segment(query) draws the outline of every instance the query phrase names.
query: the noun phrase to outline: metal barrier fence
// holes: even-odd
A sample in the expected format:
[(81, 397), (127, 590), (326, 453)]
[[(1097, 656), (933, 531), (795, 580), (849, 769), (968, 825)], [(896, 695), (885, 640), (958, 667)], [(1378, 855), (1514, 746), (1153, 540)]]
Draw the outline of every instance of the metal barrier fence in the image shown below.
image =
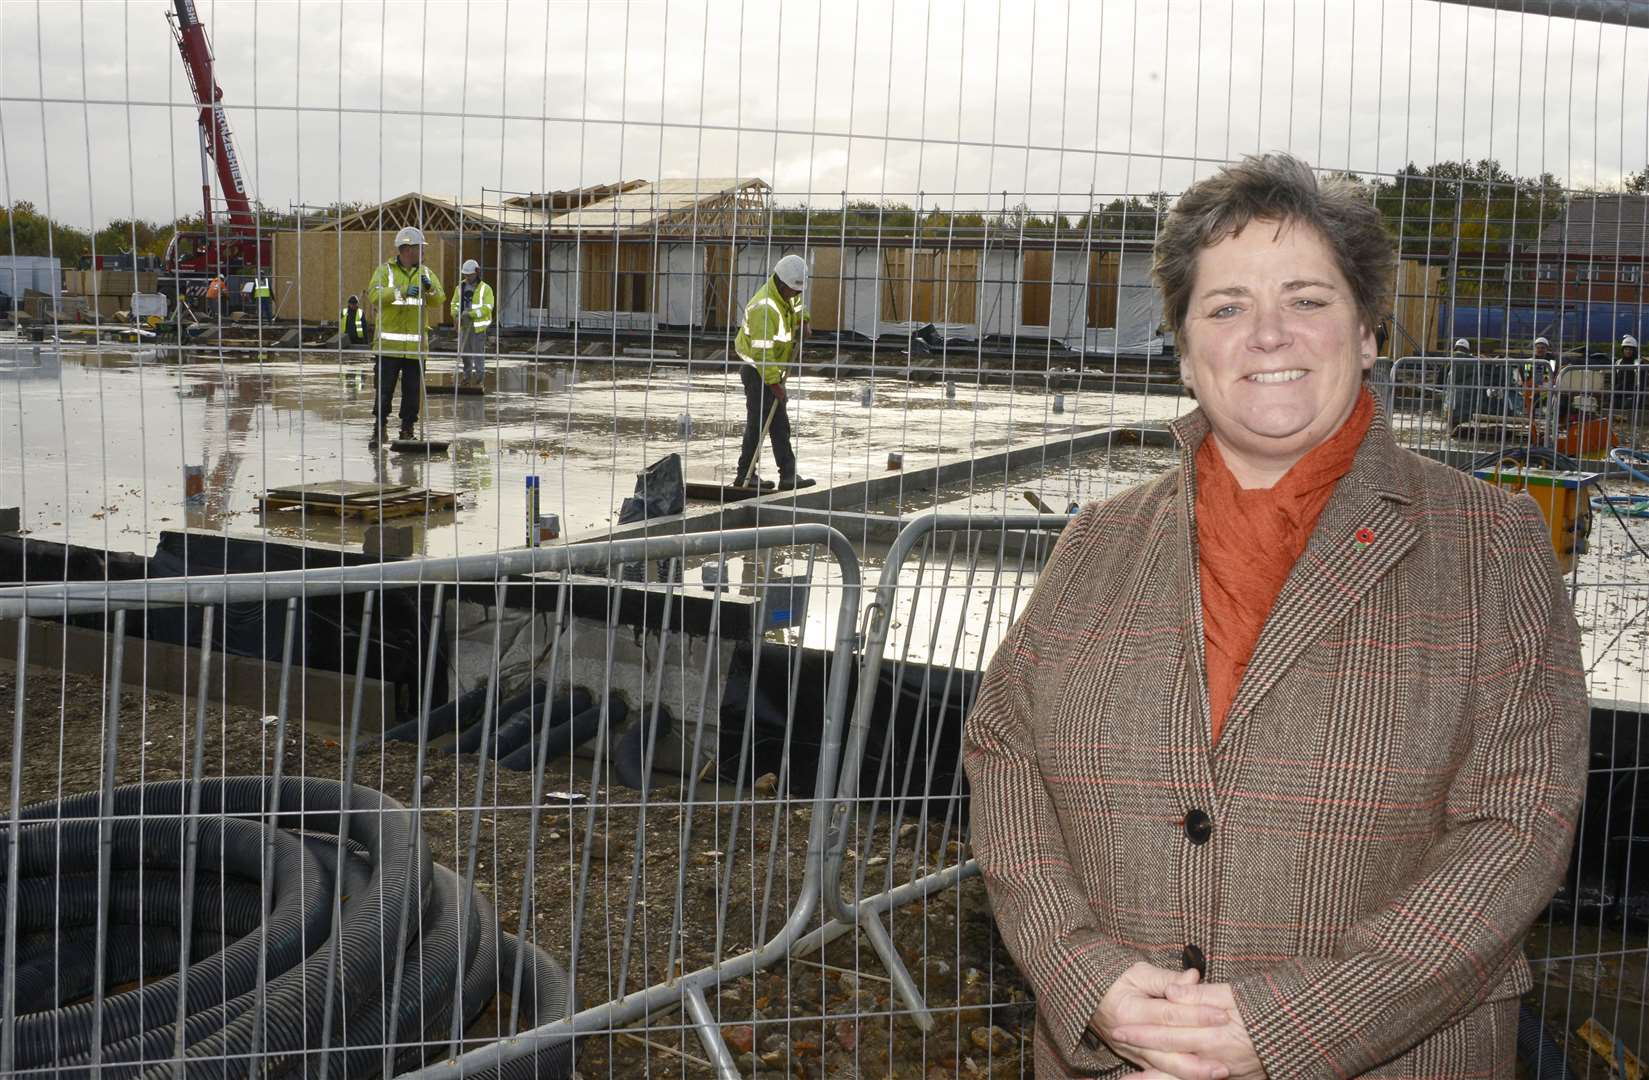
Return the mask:
[[(492, 640), (477, 742), (481, 751), (466, 806), (454, 773), (451, 805), (436, 805), (430, 771), (431, 744), (445, 733), (432, 719), (432, 701), (448, 589), (460, 594), (468, 582), (482, 582), (496, 612), (504, 612), (509, 575), (554, 574), (555, 603), (543, 679), (550, 692), (541, 695), (544, 718), (548, 718), (559, 686), (573, 670), (575, 649), (570, 592), (580, 586), (570, 575), (591, 570), (611, 575), (620, 565), (667, 560), (667, 571), (689, 558), (750, 552), (758, 558), (779, 549), (805, 549), (810, 572), (816, 550), (823, 548), (838, 562), (839, 598), (834, 615), (837, 632), (817, 741), (817, 772), (811, 797), (786, 797), (779, 781), (768, 778), (766, 791), (748, 790), (746, 770), (753, 727), (748, 714), (737, 753), (740, 768), (730, 770), (733, 792), (726, 797), (713, 785), (707, 798), (696, 790), (700, 757), (715, 765), (720, 752), (704, 748), (709, 691), (725, 663), (722, 647), (739, 635), (723, 635), (729, 623), (723, 609), (732, 602), (718, 590), (708, 600), (708, 619), (693, 627), (672, 625), (685, 609), (678, 592), (679, 573), (666, 572), (662, 583), (638, 587), (647, 599), (658, 599), (655, 661), (640, 673), (651, 686), (641, 701), (654, 735), (642, 739), (638, 797), (633, 802), (616, 797), (609, 763), (604, 760), (611, 710), (616, 708), (612, 662), (622, 586), (615, 581), (598, 586), (613, 597), (604, 622), (607, 669), (588, 773), (589, 793), (571, 792), (550, 796), (571, 805), (586, 802), (580, 844), (570, 838), (579, 831), (570, 811), (567, 826), (574, 857), (561, 867), (551, 866), (551, 877), (576, 871), (571, 927), (572, 985), (579, 984), (579, 938), (591, 913), (586, 901), (600, 889), (591, 879), (592, 856), (607, 860), (609, 851), (598, 851), (597, 811), (627, 811), (637, 831), (632, 865), (622, 903), (624, 932), (617, 969), (597, 973), (606, 978), (608, 995), (584, 992), (602, 1003), (578, 1011), (567, 1006), (561, 1019), (547, 1020), (541, 1007), (536, 1020), (520, 1016), (523, 978), (531, 982), (545, 957), (515, 946), (513, 971), (497, 973), (497, 989), (515, 1003), (507, 1023), (500, 1021), (496, 1038), (425, 1071), (425, 1075), (474, 1075), (479, 1068), (507, 1068), (510, 1063), (540, 1057), (549, 1061), (549, 1076), (574, 1063), (568, 1052), (569, 1036), (612, 1031), (663, 1010), (683, 1008), (716, 1070), (723, 1075), (738, 1075), (705, 996), (706, 990), (777, 964), (803, 934), (816, 909), (823, 869), (828, 812), (846, 720), (860, 594), (857, 556), (840, 533), (822, 525), (796, 525), (534, 549), (452, 560), (425, 560), (329, 570), (126, 583), (92, 582), (31, 585), (0, 590), (0, 619), (97, 611), (110, 615), (114, 642), (124, 641), (129, 611), (149, 615), (165, 604), (203, 606), (203, 640), (210, 643), (217, 606), (250, 600), (283, 603), (286, 609), (277, 709), (271, 717), (274, 751), (265, 786), (260, 777), (253, 780), (255, 797), (234, 806), (236, 816), (265, 822), (262, 871), (249, 876), (259, 886), (261, 909), (269, 909), (272, 889), (285, 880), (290, 869), (275, 873), (275, 824), (294, 821), (335, 836), (337, 867), (346, 863), (346, 840), (357, 841), (356, 818), (404, 816), (410, 824), (405, 836), (409, 852), (428, 844), (426, 817), (443, 812), (451, 815), (456, 835), (460, 810), (467, 816), (467, 839), (453, 848), (463, 865), (461, 894), (471, 898), (459, 923), (473, 925), (490, 906), (474, 897), (482, 838), (483, 811), (489, 804), (489, 782), (496, 783), (501, 768), (488, 773), (489, 750), (504, 720), (493, 713), (499, 693), (502, 617), (491, 620)], [(98, 912), (91, 946), (97, 957), (90, 989), (92, 1023), (79, 1056), (92, 1070), (120, 1061), (148, 1061), (157, 1050), (171, 1050), (180, 1074), (186, 1057), (193, 1060), (200, 1054), (191, 1031), (186, 1044), (185, 1018), (199, 1011), (188, 975), (191, 961), (188, 934), (179, 937), (175, 953), (175, 1037), (162, 1048), (153, 1035), (107, 1047), (101, 1024), (110, 985), (103, 975), (117, 944), (111, 941), (107, 902), (112, 881), (119, 891), (135, 868), (112, 851), (112, 834), (155, 824), (184, 829), (183, 849), (189, 856), (176, 867), (181, 872), (179, 926), (189, 926), (196, 889), (196, 853), (201, 849), (203, 828), (222, 829), (222, 818), (231, 812), (223, 781), (203, 777), (213, 649), (201, 648), (195, 681), (192, 759), (185, 787), (150, 793), (153, 804), (171, 809), (149, 813), (131, 788), (119, 788), (116, 767), (122, 744), (122, 661), (126, 651), (118, 646), (111, 651), (101, 776), (96, 792), (55, 816), (59, 832), (68, 818), (89, 820), (97, 832), (94, 870)], [(299, 600), (364, 593), (349, 726), (341, 751), (343, 771), (336, 801), (324, 812), (329, 828), (314, 825), (314, 810), (296, 809), (284, 800), (305, 792), (285, 784), (289, 735), (302, 727), (302, 716), (292, 712), (293, 639)], [(361, 797), (359, 760), (366, 748), (362, 735), (362, 689), (365, 685), (375, 601), (387, 590), (418, 584), (433, 589), (434, 601), (414, 734), (410, 807), (401, 815), (378, 796), (374, 807), (351, 803), (351, 792)], [(342, 956), (342, 931), (326, 939), (324, 975), (299, 996), (300, 1005), (323, 1023), (301, 1033), (296, 1045), (284, 1044), (257, 1029), (243, 1042), (211, 1044), (216, 1061), (247, 1054), (249, 1066), (290, 1054), (314, 1056), (323, 1074), (334, 1057), (334, 990), (341, 988), (338, 965), (355, 958)], [(658, 721), (665, 697), (663, 690), (673, 640), (691, 635), (698, 636), (703, 663), (697, 674), (697, 716), (693, 719), (692, 742), (675, 780), (682, 788), (674, 799), (648, 789), (663, 769)], [(560, 833), (545, 826), (547, 770), (556, 728), (530, 734), (531, 802), (512, 808), (525, 813), (525, 858), (509, 870), (519, 876), (519, 914), (512, 939), (519, 944), (535, 940), (543, 914), (535, 910), (535, 870), (544, 836), (560, 839)], [(19, 937), (19, 901), (35, 883), (19, 876), (21, 858), (27, 863), (24, 843), (8, 844), (6, 1002), (0, 1072), (28, 1071), (44, 1063), (18, 1059), (20, 1020), (15, 1007)], [(653, 968), (658, 943), (648, 938), (645, 926), (649, 901), (637, 892), (644, 880), (649, 818), (674, 817), (678, 832), (670, 846), (677, 866), (666, 881), (673, 903), (657, 915), (670, 923), (662, 966)], [(753, 864), (759, 856), (757, 811), (771, 810), (761, 901), (750, 906), (765, 931), (770, 907), (780, 914), (773, 934), (758, 933), (747, 950), (732, 947), (739, 937), (728, 925), (735, 867), (744, 846)], [(708, 829), (714, 846), (710, 851), (721, 881), (712, 906), (716, 942), (707, 962), (695, 967), (689, 960), (705, 951), (687, 943), (705, 928), (685, 925), (689, 864), (707, 856), (696, 829)], [(28, 729), (25, 703), (28, 698), (28, 632), (18, 633), (17, 680), (11, 749), (10, 820), (19, 823), (32, 816), (26, 811), (23, 790)], [(419, 1041), (384, 1037), (376, 1045), (386, 1075), (423, 1050), (450, 1058), (475, 1041), (464, 1037), (463, 1019), (474, 1016), (457, 979), (451, 984), (450, 1041), (445, 1045), (421, 1046)], [(741, 614), (750, 621), (743, 640), (758, 645), (751, 652), (747, 707), (753, 708), (762, 654), (763, 621), (772, 614), (768, 593)], [(774, 880), (791, 810), (807, 817), (799, 883), (787, 880), (793, 864), (786, 850), (781, 881)], [(390, 1013), (395, 1016), (403, 992), (411, 996), (417, 987), (407, 985), (408, 951), (395, 948), (393, 971), (384, 973), (391, 988)], [(260, 1018), (280, 981), (260, 962), (248, 991), (260, 1005), (248, 1014)], [(330, 903), (341, 928), (346, 907), (346, 873), (333, 873)], [(399, 916), (401, 928), (392, 940), (406, 938), (408, 917), (423, 918), (423, 909), (389, 903), (384, 909), (391, 923)], [(495, 870), (489, 890), (501, 911), (511, 879)], [(629, 971), (639, 945), (642, 986), (631, 990)], [(70, 928), (47, 919), (47, 930), (68, 940)], [(803, 587), (786, 585), (785, 604), (794, 606)], [(506, 809), (493, 789), (490, 799), (494, 816)], [(299, 772), (300, 788), (318, 773), (306, 767)], [(583, 770), (575, 763), (564, 774), (575, 780)], [(131, 1036), (123, 1021), (113, 1037)], [(673, 674), (685, 678), (689, 673), (683, 661)], [(745, 871), (755, 889), (754, 865)], [(432, 961), (425, 955), (419, 961), (420, 972)], [(166, 968), (164, 956), (150, 959)], [(25, 826), (37, 833), (48, 825)]]
[[(966, 853), (961, 805), (964, 781), (957, 751), (942, 761), (943, 732), (956, 740), (989, 654), (987, 639), (993, 625), (1009, 625), (1045, 554), (1026, 533), (1057, 533), (1068, 519), (1043, 515), (1008, 515), (1000, 518), (936, 514), (919, 517), (902, 529), (887, 553), (874, 599), (868, 607), (858, 695), (844, 756), (827, 854), (825, 906), (838, 924), (863, 930), (914, 1023), (926, 1033), (935, 1027), (924, 998), (881, 919), (895, 909), (955, 886), (978, 870)], [(897, 705), (907, 672), (920, 662), (917, 714), (908, 721), (924, 738), (899, 730)], [(888, 709), (877, 709), (890, 633), (896, 624), (904, 628), (903, 641), (896, 642)], [(877, 717), (884, 717), (873, 785), (868, 792), (861, 790), (862, 773)], [(846, 857), (851, 842), (866, 850), (865, 837), (883, 834), (886, 850), (856, 860), (849, 874)], [(881, 887), (867, 893), (867, 880), (875, 864), (883, 866)], [(906, 560), (917, 554), (915, 578), (906, 583)], [(956, 582), (959, 539), (962, 543), (962, 583)], [(964, 649), (969, 626), (975, 626), (976, 642)], [(911, 742), (902, 759), (894, 747), (908, 738)], [(933, 787), (942, 767), (947, 776), (936, 793)], [(909, 803), (915, 803), (914, 821), (905, 821)], [(941, 563), (937, 544), (948, 533)], [(879, 821), (885, 804), (889, 815), (885, 826)], [(1009, 537), (1022, 541), (1012, 553)]]

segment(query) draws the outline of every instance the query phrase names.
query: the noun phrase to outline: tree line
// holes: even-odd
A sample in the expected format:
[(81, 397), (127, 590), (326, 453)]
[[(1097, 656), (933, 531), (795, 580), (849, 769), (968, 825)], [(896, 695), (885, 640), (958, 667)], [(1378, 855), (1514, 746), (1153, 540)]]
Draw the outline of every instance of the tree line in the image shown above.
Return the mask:
[[(1422, 168), (1412, 163), (1392, 176), (1369, 178), (1355, 173), (1332, 174), (1367, 189), (1407, 257), (1437, 257), (1458, 251), (1470, 256), (1507, 256), (1514, 245), (1532, 242), (1546, 225), (1561, 217), (1572, 195), (1605, 192), (1572, 192), (1551, 172), (1529, 177), (1513, 175), (1494, 158), (1475, 161), (1444, 161)], [(856, 239), (918, 239), (938, 243), (979, 237), (1005, 242), (1020, 238), (1084, 241), (1151, 241), (1172, 198), (1159, 190), (1143, 196), (1114, 197), (1084, 213), (1041, 212), (1023, 201), (989, 212), (918, 208), (900, 201), (851, 200), (838, 207), (777, 205), (768, 210), (768, 231), (776, 235), (838, 236)], [(200, 231), (202, 218), (198, 212), (169, 223), (127, 218), (114, 219), (93, 232), (51, 220), (35, 203), (21, 200), (0, 208), (0, 255), (56, 255), (68, 266), (91, 254), (163, 255), (174, 232)], [(256, 207), (263, 229), (297, 228), (294, 214)], [(1648, 166), (1625, 178), (1618, 191), (1649, 195)], [(318, 213), (332, 219), (362, 210), (369, 204), (340, 201)]]

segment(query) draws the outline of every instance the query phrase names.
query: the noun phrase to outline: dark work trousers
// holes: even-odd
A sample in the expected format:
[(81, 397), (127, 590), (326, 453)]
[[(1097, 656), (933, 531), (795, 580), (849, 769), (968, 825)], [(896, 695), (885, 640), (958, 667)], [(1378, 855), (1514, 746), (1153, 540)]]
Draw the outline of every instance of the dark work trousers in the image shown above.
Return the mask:
[(742, 361), (739, 366), (747, 408), (746, 423), (734, 483), (742, 481), (758, 456), (761, 432), (769, 410), (777, 401), (777, 409), (769, 429), (770, 440), (781, 480), (796, 476), (796, 463), (791, 441), (791, 430), (786, 400), (776, 398), (771, 387), (764, 383), (755, 365)]
[(411, 431), (415, 426), (419, 417), (422, 378), (420, 358), (415, 355), (380, 354), (377, 359), (377, 372), (378, 392), (377, 417), (380, 430), (387, 430), (387, 422), (397, 381), (401, 382), (400, 424), (403, 431)]

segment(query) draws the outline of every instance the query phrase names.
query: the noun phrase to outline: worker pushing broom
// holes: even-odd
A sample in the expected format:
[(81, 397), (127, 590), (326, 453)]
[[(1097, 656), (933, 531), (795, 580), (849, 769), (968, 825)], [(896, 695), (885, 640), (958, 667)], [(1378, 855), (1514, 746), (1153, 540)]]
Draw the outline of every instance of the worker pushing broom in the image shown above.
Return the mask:
[(785, 383), (798, 357), (808, 313), (803, 301), (807, 272), (806, 262), (793, 253), (779, 259), (771, 276), (754, 294), (744, 309), (743, 322), (733, 344), (740, 361), (740, 377), (745, 393), (747, 416), (735, 478), (736, 486), (759, 487), (755, 467), (763, 439), (770, 434), (774, 457), (779, 470), (779, 488), (808, 487), (813, 481), (798, 477), (787, 408)]
[(396, 385), (401, 382), (400, 429), (395, 448), (420, 443), (429, 448), (427, 441), (415, 439), (423, 398), (423, 360), (427, 335), (426, 314), (447, 298), (437, 273), (422, 263), (424, 237), (420, 229), (406, 226), (395, 235), (396, 257), (377, 267), (367, 292), (367, 304), (375, 306), (377, 339), (375, 343), (377, 394), (375, 424), (369, 447), (376, 450), (383, 441)]

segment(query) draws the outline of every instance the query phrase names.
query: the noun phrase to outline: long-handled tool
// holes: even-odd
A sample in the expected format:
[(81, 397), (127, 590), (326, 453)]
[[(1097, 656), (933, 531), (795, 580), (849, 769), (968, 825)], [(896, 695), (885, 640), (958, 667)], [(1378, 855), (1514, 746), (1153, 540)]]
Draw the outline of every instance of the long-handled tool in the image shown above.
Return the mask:
[(1029, 489), (1025, 489), (1022, 493), (1025, 499), (1038, 511), (1043, 514), (1053, 514), (1056, 512), (1052, 508), (1033, 491)]
[(449, 453), (450, 441), (442, 440), (431, 441), (428, 437), (426, 428), (427, 404), (427, 383), (422, 356), (418, 358), (419, 370), (419, 382), (420, 406), (418, 438), (410, 440), (396, 439), (390, 442), (391, 449), (396, 452), (431, 455), (445, 455)]
[[(431, 455), (445, 455), (449, 453), (450, 441), (429, 440), (426, 429), (428, 408), (427, 387), (427, 366), (424, 359), (423, 341), (420, 341), (420, 350), (417, 356), (420, 404), (418, 438), (414, 440), (395, 439), (389, 445), (395, 452)], [(427, 339), (427, 321), (423, 321), (423, 332), (420, 336)]]
[(759, 435), (756, 449), (746, 473), (736, 478), (736, 486), (743, 487), (755, 487), (759, 485), (756, 476), (757, 466), (772, 423), (781, 400), (775, 395)]

